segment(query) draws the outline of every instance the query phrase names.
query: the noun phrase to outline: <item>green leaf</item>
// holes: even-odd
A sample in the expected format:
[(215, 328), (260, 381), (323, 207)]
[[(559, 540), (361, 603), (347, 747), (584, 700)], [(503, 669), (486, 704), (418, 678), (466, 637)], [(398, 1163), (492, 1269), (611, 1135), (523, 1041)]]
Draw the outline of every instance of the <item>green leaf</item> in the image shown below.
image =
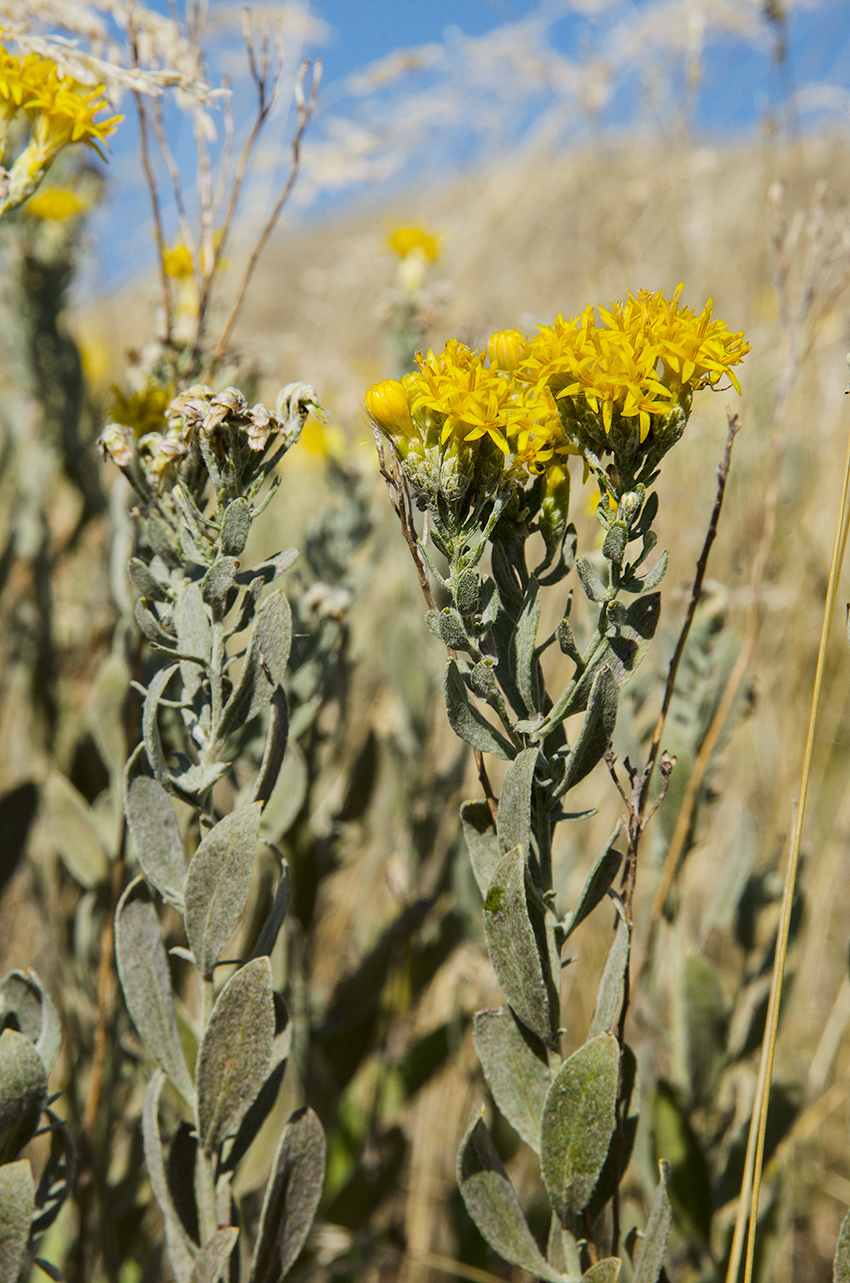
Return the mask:
[(263, 805), (272, 795), (280, 773), (286, 752), (289, 732), (289, 718), (287, 701), (283, 687), (277, 687), (271, 692), (269, 720), (263, 757), (251, 796), (251, 801), (258, 801)]
[(227, 556), (238, 557), (242, 555), (251, 527), (251, 505), (243, 498), (236, 498), (226, 506), (222, 520), (220, 538), (221, 551)]
[(244, 1115), (257, 1096), (270, 1071), (275, 1027), (275, 1017), (270, 962), (268, 957), (259, 957), (247, 963), (230, 978), (218, 997), (199, 1050), (196, 1070), (197, 1116), (199, 1142), (207, 1153), (211, 1153), (222, 1140), (235, 1133)]
[(66, 867), (77, 882), (87, 890), (95, 887), (107, 877), (109, 866), (109, 858), (91, 807), (65, 776), (54, 770), (46, 778), (42, 793), (48, 830)]
[(193, 1089), (179, 1040), (168, 962), (157, 917), (149, 890), (142, 877), (137, 877), (126, 888), (117, 906), (115, 926), (117, 966), (128, 1011), (142, 1040), (188, 1104), (193, 1102)]
[(578, 557), (575, 564), (578, 575), (586, 595), (591, 602), (600, 604), (606, 600), (608, 591), (589, 561), (584, 557)]
[(476, 799), (463, 802), (460, 808), (461, 825), (476, 882), (483, 898), (486, 896), (496, 868), (502, 857), (495, 826), (489, 804), (486, 799)]
[(160, 581), (143, 561), (136, 557), (130, 557), (127, 567), (130, 578), (140, 595), (154, 601), (168, 601), (169, 593), (164, 582)]
[(124, 717), (124, 708), (130, 680), (130, 672), (121, 653), (113, 651), (102, 662), (95, 677), (90, 698), (88, 722), (99, 753), (112, 778), (120, 777), (127, 759), (127, 744)]
[(611, 669), (618, 687), (622, 688), (638, 668), (650, 646), (660, 618), (661, 594), (653, 593), (635, 600), (625, 609), (617, 602), (609, 606), (609, 628), (604, 645), (578, 682), (569, 704), (568, 713), (574, 713), (586, 707), (592, 684), (600, 666), (604, 664)]
[(210, 607), (214, 621), (219, 622), (223, 619), (229, 607), (229, 599), (239, 564), (237, 558), (230, 556), (218, 556), (200, 583), (201, 595), (204, 603)]
[(549, 1265), (543, 1257), (529, 1229), (515, 1192), (479, 1112), (475, 1117), (462, 1143), (458, 1159), (457, 1179), (461, 1194), (470, 1216), (489, 1245), (506, 1261), (549, 1283), (561, 1283), (563, 1276)]
[(499, 1110), (526, 1143), (536, 1152), (540, 1153), (540, 1131), (544, 1105), (552, 1077), (543, 1043), (518, 1022), (508, 1006), (495, 1011), (483, 1011), (475, 1014), (473, 1028), (474, 1045), (488, 1085)]
[(551, 1041), (553, 1029), (553, 1013), (550, 1004), (550, 987), (547, 974), (548, 962), (545, 946), (541, 949), (531, 919), (526, 893), (526, 870), (521, 850), (517, 847), (500, 859), (486, 896), (484, 910), (484, 928), (488, 951), (498, 982), (515, 1013), (529, 1029), (547, 1044)]
[(606, 1159), (614, 1130), (619, 1062), (619, 1047), (615, 1037), (604, 1034), (589, 1041), (564, 1062), (552, 1082), (543, 1113), (541, 1159), (542, 1174), (551, 1203), (563, 1226), (571, 1230), (574, 1219), (588, 1204)]
[(555, 798), (561, 797), (583, 779), (601, 760), (610, 742), (616, 721), (618, 698), (617, 684), (609, 667), (604, 665), (597, 672), (592, 685), (584, 719), (573, 749), (567, 757), (563, 777), (554, 793)]
[(192, 1246), (174, 1206), (169, 1189), (167, 1178), (158, 1118), (159, 1102), (165, 1078), (161, 1070), (156, 1070), (146, 1088), (142, 1117), (142, 1128), (144, 1151), (147, 1170), (154, 1196), (164, 1219), (166, 1245), (169, 1262), (178, 1283), (189, 1283), (193, 1267), (193, 1253)]
[(280, 1283), (295, 1262), (302, 1249), (314, 1219), (324, 1180), (326, 1144), (323, 1130), (314, 1112), (306, 1107), (292, 1114), (283, 1131), (265, 1193), (250, 1283)]
[(616, 929), (606, 962), (596, 999), (594, 1014), (589, 1033), (590, 1039), (601, 1033), (609, 1032), (619, 1012), (623, 993), (623, 982), (630, 951), (630, 933), (624, 917), (618, 915)]
[(625, 523), (618, 521), (614, 521), (609, 528), (603, 543), (602, 552), (604, 557), (618, 566), (622, 564), (628, 537), (628, 533)]
[(608, 1257), (599, 1261), (583, 1274), (581, 1283), (618, 1283), (621, 1273), (622, 1263), (620, 1259), (615, 1257)]
[(426, 625), (433, 634), (439, 638), (448, 649), (466, 651), (470, 650), (470, 644), (461, 615), (453, 607), (447, 606), (440, 610), (429, 610), (425, 617)]
[(190, 1278), (190, 1283), (218, 1283), (226, 1269), (232, 1252), (239, 1235), (238, 1227), (226, 1227), (218, 1230), (198, 1252)]
[(500, 847), (503, 853), (519, 845), (527, 859), (530, 846), (532, 785), (536, 766), (539, 756), (539, 748), (534, 746), (521, 751), (507, 769), (499, 798), (497, 828)]
[(26, 1159), (0, 1166), (0, 1283), (17, 1283), (29, 1239), (31, 1222), (35, 1206), (35, 1195), (30, 1164)]
[(667, 1083), (658, 1081), (653, 1104), (653, 1127), (657, 1157), (669, 1165), (669, 1173), (666, 1186), (679, 1224), (688, 1237), (697, 1238), (706, 1246), (710, 1240), (713, 1202), (710, 1172), (698, 1138), (680, 1101), (674, 1088)]
[(18, 1028), (34, 1045), (48, 1076), (54, 1068), (61, 1044), (61, 1026), (56, 1008), (36, 972), (30, 968), (26, 973), (18, 971), (9, 972), (0, 982), (0, 1028), (4, 1027), (9, 1014), (14, 1013)]
[(662, 1271), (671, 1219), (671, 1209), (666, 1189), (667, 1165), (663, 1162), (659, 1162), (660, 1179), (653, 1201), (648, 1222), (641, 1249), (636, 1261), (633, 1283), (656, 1283)]
[(21, 1032), (8, 1028), (0, 1034), (0, 1164), (12, 1162), (35, 1133), (47, 1101), (47, 1076), (44, 1065), (32, 1042)]
[(185, 884), (185, 923), (188, 942), (204, 978), (210, 979), (223, 948), (233, 933), (248, 896), (259, 834), (261, 803), (255, 802), (233, 811), (213, 827), (203, 839), (190, 862)]
[(261, 711), (267, 701), (271, 688), (284, 685), (292, 637), (291, 609), (283, 590), (275, 590), (263, 601), (257, 611), (239, 678), (223, 713), (218, 733), (220, 741)]
[(619, 1154), (615, 1153), (615, 1146), (611, 1147), (587, 1210), (591, 1223), (595, 1223), (618, 1188), (631, 1160), (637, 1134), (639, 1118), (640, 1090), (637, 1062), (633, 1050), (627, 1044), (622, 1047), (620, 1092), (621, 1144)]
[(183, 886), (186, 874), (186, 860), (177, 817), (170, 797), (152, 774), (143, 745), (139, 745), (128, 762), (123, 783), (125, 814), (139, 864), (148, 880), (167, 901), (183, 911)]
[(563, 924), (565, 940), (600, 902), (607, 894), (613, 883), (622, 862), (622, 854), (612, 848), (620, 835), (622, 824), (618, 822), (616, 829), (598, 856), (583, 886), (574, 909), (565, 918)]
[(290, 738), (276, 782), (262, 809), (261, 820), (261, 835), (266, 840), (277, 842), (287, 832), (294, 822), (305, 801), (309, 781), (307, 765), (301, 750), (295, 741)]
[(507, 760), (513, 756), (511, 745), (483, 716), (473, 703), (455, 661), (450, 659), (445, 667), (444, 690), (448, 719), (454, 733), (476, 750)]
[(199, 585), (193, 582), (183, 585), (175, 607), (175, 624), (177, 636), (177, 648), (180, 654), (197, 657), (200, 662), (196, 664), (186, 660), (181, 661), (180, 668), (185, 697), (191, 699), (201, 685), (205, 669), (209, 666), (212, 644), (212, 631), (208, 610), (204, 603)]
[(512, 668), (517, 688), (529, 714), (539, 712), (541, 696), (536, 649), (536, 641), (540, 618), (542, 601), (541, 589), (533, 574), (528, 581), (521, 611), (517, 619), (511, 643)]
[(178, 665), (170, 665), (157, 672), (151, 681), (146, 694), (143, 707), (143, 738), (149, 762), (157, 779), (165, 786), (169, 778), (168, 768), (162, 748), (158, 723), (158, 708), (166, 687), (177, 669)]
[(850, 1212), (848, 1212), (841, 1225), (833, 1267), (833, 1283), (850, 1283)]
[(557, 1216), (553, 1213), (550, 1218), (550, 1225), (546, 1253), (547, 1260), (554, 1269), (578, 1283), (582, 1272), (579, 1246), (573, 1234), (563, 1228)]
[(681, 1015), (674, 1025), (674, 1045), (678, 1079), (686, 1092), (690, 1108), (711, 1100), (726, 1054), (727, 1046), (728, 1008), (718, 974), (707, 960), (697, 955), (690, 955), (684, 959), (680, 972), (677, 997)]

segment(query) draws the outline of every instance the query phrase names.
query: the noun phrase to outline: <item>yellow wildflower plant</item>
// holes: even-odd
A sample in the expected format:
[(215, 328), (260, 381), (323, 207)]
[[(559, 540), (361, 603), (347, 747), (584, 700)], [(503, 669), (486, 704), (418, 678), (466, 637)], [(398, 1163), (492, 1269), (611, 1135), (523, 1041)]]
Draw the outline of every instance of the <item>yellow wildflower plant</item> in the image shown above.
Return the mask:
[(82, 143), (94, 149), (104, 159), (103, 145), (122, 117), (113, 116), (98, 120), (97, 115), (107, 108), (102, 85), (93, 87), (81, 84), (69, 76), (62, 76), (54, 62), (34, 54), (19, 58), (0, 45), (0, 160), (3, 153), (10, 124), (18, 115), (27, 118), (31, 128), (29, 139), (9, 171), (6, 196), (0, 203), (0, 214), (18, 206), (32, 194), (61, 150), (71, 144)]
[(397, 227), (388, 238), (388, 247), (403, 260), (414, 253), (429, 261), (436, 261), (440, 256), (442, 245), (442, 238), (417, 225)]

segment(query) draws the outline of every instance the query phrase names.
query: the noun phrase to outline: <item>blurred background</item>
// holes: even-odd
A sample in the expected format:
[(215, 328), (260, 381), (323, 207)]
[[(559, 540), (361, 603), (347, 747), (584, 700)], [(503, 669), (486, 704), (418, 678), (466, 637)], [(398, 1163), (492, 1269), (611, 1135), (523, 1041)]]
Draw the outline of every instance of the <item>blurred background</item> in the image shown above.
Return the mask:
[[(850, 7), (841, 0), (575, 0), (571, 3), (322, 3), (312, 7), (263, 4), (256, 13), (282, 23), (286, 82), (263, 137), (218, 288), (222, 316), (287, 168), (294, 121), (289, 90), (302, 57), (324, 59), (324, 74), (294, 193), (251, 287), (233, 340), (242, 357), (235, 376), (271, 402), (282, 383), (308, 380), (330, 413), (283, 462), (284, 486), (266, 516), (265, 542), (301, 546), (335, 629), (324, 705), (278, 837), (295, 871), (295, 917), (284, 962), (301, 986), (299, 1073), (285, 1090), (318, 1108), (332, 1143), (324, 1209), (302, 1272), (332, 1280), (520, 1277), (485, 1252), (455, 1195), (455, 1150), (473, 1109), (487, 1096), (470, 1041), (470, 1013), (501, 1001), (480, 939), (480, 902), (455, 825), (458, 802), (479, 789), (472, 766), (444, 724), (440, 687), (444, 648), (424, 630), (417, 580), (378, 476), (362, 395), (371, 383), (402, 370), (412, 351), (456, 336), (476, 347), (505, 326), (525, 331), (642, 288), (675, 290), (697, 311), (712, 296), (717, 314), (753, 344), (741, 375), (743, 396), (702, 394), (660, 481), (659, 541), (671, 552), (660, 631), (617, 725), (616, 752), (641, 760), (708, 523), (731, 409), (741, 416), (721, 525), (664, 744), (679, 762), (645, 850), (636, 914), (647, 960), (630, 1036), (641, 1064), (642, 1128), (628, 1188), (634, 1209), (645, 1208), (659, 1154), (673, 1161), (677, 1235), (671, 1278), (721, 1279), (736, 1195), (819, 635), (850, 407), (844, 398), (850, 333)], [(0, 971), (34, 965), (56, 997), (70, 1044), (64, 1076), (69, 1120), (82, 1105), (103, 886), (72, 867), (44, 783), (60, 770), (97, 815), (110, 781), (98, 735), (103, 665), (128, 603), (120, 569), (128, 538), (113, 479), (92, 444), (155, 329), (160, 286), (130, 95), (91, 209), (57, 251), (62, 225), (24, 214), (5, 240), (0, 485), (0, 893)], [(829, 1280), (838, 1227), (850, 1203), (847, 1081), (850, 1070), (850, 661), (842, 620), (834, 621), (771, 1123), (762, 1280)], [(157, 1279), (156, 1218), (133, 1158), (140, 1094), (116, 1054), (112, 1150), (95, 1177), (112, 1210), (93, 1278)], [(611, 780), (597, 773), (581, 786), (591, 820), (571, 827), (559, 864), (564, 897), (574, 894), (620, 811)], [(251, 96), (235, 10), (211, 5), (207, 79), (231, 86), (235, 128), (250, 128)], [(564, 1025), (586, 1029), (608, 940), (581, 927)], [(541, 1194), (532, 1156), (504, 1124), (498, 1139), (532, 1219)], [(162, 106), (177, 168), (192, 174), (194, 125), (176, 96)], [(74, 421), (44, 393), (72, 349), (82, 362)], [(581, 547), (598, 543), (592, 496), (573, 471), (573, 509)], [(394, 230), (417, 225), (436, 239), (414, 263), (388, 244)], [(55, 1257), (71, 1255), (71, 1212), (52, 1231)], [(163, 180), (165, 239), (179, 241), (177, 212)], [(38, 304), (48, 279), (55, 304), (49, 344)], [(126, 1020), (116, 1034), (130, 1065), (142, 1055)], [(219, 106), (208, 109), (213, 150), (223, 138)], [(269, 1168), (260, 1145), (254, 1166), (257, 1189)]]

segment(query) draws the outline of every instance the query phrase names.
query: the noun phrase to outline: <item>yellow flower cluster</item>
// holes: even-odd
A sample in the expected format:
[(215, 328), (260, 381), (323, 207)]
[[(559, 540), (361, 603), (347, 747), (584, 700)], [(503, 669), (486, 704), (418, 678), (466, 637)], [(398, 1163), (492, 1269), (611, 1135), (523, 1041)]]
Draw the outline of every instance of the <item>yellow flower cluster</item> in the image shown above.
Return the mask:
[(388, 239), (389, 248), (402, 259), (415, 252), (430, 261), (435, 261), (439, 258), (441, 247), (441, 238), (416, 225), (397, 227)]
[(90, 202), (81, 198), (76, 192), (66, 187), (51, 187), (41, 189), (29, 199), (25, 207), (26, 213), (31, 217), (49, 222), (62, 222), (75, 217), (84, 212), (90, 207)]
[(404, 457), (415, 438), (445, 453), (489, 439), (501, 454), (537, 472), (557, 453), (575, 453), (561, 426), (553, 398), (547, 387), (516, 379), (512, 373), (527, 343), (516, 330), (492, 335), (487, 352), (472, 349), (452, 338), (441, 354), (418, 355), (419, 370), (399, 382), (389, 379), (372, 387), (366, 395), (366, 406), (375, 423), (389, 436)]
[(31, 124), (30, 139), (10, 170), (7, 195), (0, 205), (0, 213), (22, 203), (37, 187), (47, 169), (61, 150), (70, 144), (81, 142), (93, 148), (105, 159), (102, 146), (122, 117), (114, 116), (99, 120), (95, 117), (107, 107), (103, 95), (103, 86), (86, 86), (67, 76), (61, 76), (55, 62), (32, 53), (18, 58), (0, 45), (0, 160), (3, 153), (10, 123), (17, 115), (23, 115)]
[(723, 321), (712, 319), (713, 300), (709, 299), (701, 314), (679, 304), (680, 285), (669, 301), (659, 292), (642, 291), (624, 304), (614, 302), (609, 311), (599, 307), (600, 324), (591, 305), (578, 318), (566, 320), (560, 315), (551, 326), (541, 327), (523, 365), (524, 376), (551, 389), (558, 399), (573, 398), (582, 402), (596, 415), (600, 415), (604, 432), (610, 435), (615, 418), (635, 421), (640, 442), (646, 441), (654, 416), (666, 416), (678, 406), (688, 413), (693, 392), (704, 387), (716, 388), (724, 374), (740, 394), (739, 383), (731, 367), (740, 363), (750, 348), (742, 333), (732, 333)]

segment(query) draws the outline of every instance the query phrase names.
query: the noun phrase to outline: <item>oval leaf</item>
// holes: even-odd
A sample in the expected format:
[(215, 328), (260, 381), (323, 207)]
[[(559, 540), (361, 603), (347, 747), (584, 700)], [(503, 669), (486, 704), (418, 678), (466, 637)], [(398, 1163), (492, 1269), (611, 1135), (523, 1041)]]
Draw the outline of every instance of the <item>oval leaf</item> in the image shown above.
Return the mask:
[(486, 799), (476, 799), (463, 802), (460, 808), (461, 824), (474, 875), (482, 897), (486, 897), (487, 892), (498, 864), (503, 854), (499, 846), (496, 827), (493, 820), (489, 804)]
[(539, 1154), (541, 1120), (552, 1077), (543, 1043), (518, 1022), (508, 1006), (498, 1010), (475, 1013), (473, 1030), (474, 1045), (488, 1085), (499, 1110), (527, 1144)]
[(176, 814), (169, 796), (151, 772), (143, 744), (139, 745), (128, 762), (124, 777), (124, 806), (128, 827), (134, 843), (139, 864), (150, 882), (168, 902), (179, 908), (184, 904), (182, 890), (186, 872), (185, 854)]
[(104, 880), (108, 873), (109, 859), (91, 808), (74, 786), (60, 772), (51, 772), (42, 787), (48, 829), (62, 859), (71, 875), (88, 891)]
[(21, 1160), (0, 1167), (0, 1283), (16, 1283), (29, 1239), (31, 1222), (35, 1206), (35, 1194), (29, 1161)]
[(522, 750), (507, 769), (499, 798), (497, 830), (501, 849), (504, 853), (518, 845), (527, 856), (530, 841), (532, 784), (539, 753), (539, 748), (535, 746)]
[(513, 750), (504, 736), (494, 729), (474, 704), (455, 661), (450, 659), (445, 667), (444, 690), (448, 720), (455, 734), (476, 750), (507, 760), (513, 756)]
[(543, 1113), (541, 1157), (542, 1173), (552, 1206), (565, 1228), (572, 1229), (574, 1219), (590, 1200), (606, 1158), (614, 1129), (619, 1061), (619, 1048), (616, 1038), (606, 1034), (592, 1039), (565, 1061), (553, 1080)]
[(498, 982), (515, 1013), (529, 1029), (546, 1043), (552, 1038), (552, 1015), (550, 1009), (549, 989), (540, 950), (530, 917), (525, 885), (525, 866), (521, 851), (516, 848), (500, 860), (487, 894), (484, 911), (484, 923), (487, 948)]
[(187, 1102), (193, 1102), (193, 1088), (179, 1040), (169, 969), (159, 923), (148, 888), (142, 878), (135, 878), (124, 891), (117, 908), (115, 926), (117, 968), (129, 1013), (143, 1042)]
[(47, 1101), (47, 1077), (44, 1065), (32, 1042), (21, 1032), (7, 1028), (0, 1035), (0, 1164), (12, 1162), (37, 1130), (40, 1118)]
[(561, 797), (583, 779), (601, 760), (610, 742), (616, 721), (618, 698), (618, 687), (610, 668), (604, 664), (594, 679), (589, 696), (587, 710), (575, 744), (566, 761), (564, 775), (555, 793), (555, 797)]
[(204, 978), (209, 980), (223, 948), (234, 931), (248, 895), (259, 833), (261, 804), (256, 802), (234, 811), (216, 824), (203, 839), (190, 862), (185, 885), (185, 922), (188, 941)]
[(226, 1137), (235, 1133), (244, 1115), (257, 1096), (270, 1072), (275, 1028), (275, 1017), (269, 957), (259, 957), (246, 964), (228, 980), (216, 1002), (199, 1050), (196, 1074), (198, 1135), (205, 1152), (210, 1152)]
[(280, 1283), (296, 1260), (311, 1228), (322, 1190), (325, 1166), (326, 1144), (323, 1130), (314, 1112), (307, 1107), (293, 1114), (287, 1123), (281, 1138), (264, 1198), (251, 1283)]
[(9, 972), (0, 983), (0, 1028), (4, 1025), (7, 1014), (14, 1013), (18, 1028), (34, 1045), (41, 1059), (48, 1077), (54, 1068), (61, 1044), (61, 1029), (58, 1013), (50, 997), (35, 971), (29, 968), (26, 973), (18, 971)]

